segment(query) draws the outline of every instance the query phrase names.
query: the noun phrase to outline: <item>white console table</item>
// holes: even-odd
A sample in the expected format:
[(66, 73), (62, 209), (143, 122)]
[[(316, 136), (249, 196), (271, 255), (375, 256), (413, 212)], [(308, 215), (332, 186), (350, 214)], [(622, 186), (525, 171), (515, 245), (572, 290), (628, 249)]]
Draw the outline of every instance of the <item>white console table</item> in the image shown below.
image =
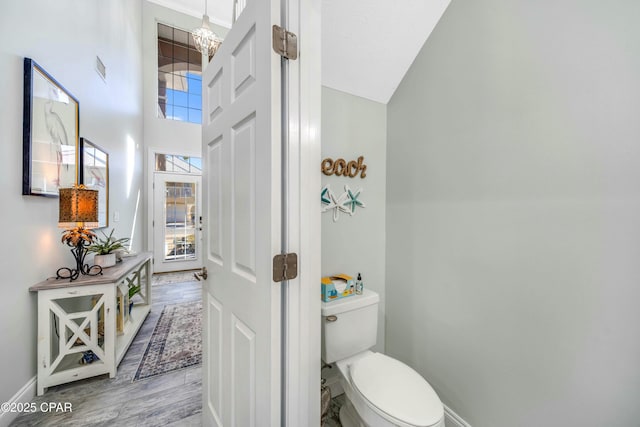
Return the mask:
[[(152, 254), (148, 252), (125, 258), (115, 266), (104, 269), (101, 276), (82, 276), (70, 283), (68, 279), (42, 281), (28, 289), (33, 292), (38, 292), (37, 385), (37, 393), (40, 397), (48, 387), (108, 373), (111, 378), (115, 376), (117, 368), (151, 308), (151, 296)], [(129, 287), (133, 285), (140, 285), (141, 289), (129, 313)]]

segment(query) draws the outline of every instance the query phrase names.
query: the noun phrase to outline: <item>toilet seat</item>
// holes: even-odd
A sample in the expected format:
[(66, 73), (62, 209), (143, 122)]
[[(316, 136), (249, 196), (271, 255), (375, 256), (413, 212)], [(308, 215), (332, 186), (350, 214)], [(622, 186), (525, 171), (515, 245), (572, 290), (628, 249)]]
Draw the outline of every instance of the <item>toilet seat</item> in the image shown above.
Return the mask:
[(428, 427), (438, 424), (444, 416), (444, 408), (439, 398), (431, 386), (423, 377), (410, 367), (399, 361), (379, 353), (372, 353), (355, 361), (349, 366), (349, 374), (353, 388), (373, 410), (383, 417), (397, 425)]

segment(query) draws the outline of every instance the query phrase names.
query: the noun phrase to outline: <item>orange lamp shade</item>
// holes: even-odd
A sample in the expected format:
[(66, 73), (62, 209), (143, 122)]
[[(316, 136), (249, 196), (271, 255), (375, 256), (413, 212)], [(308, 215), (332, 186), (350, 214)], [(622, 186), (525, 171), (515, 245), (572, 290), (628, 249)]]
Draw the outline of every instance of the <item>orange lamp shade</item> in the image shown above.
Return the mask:
[(59, 191), (59, 220), (58, 227), (63, 228), (72, 228), (76, 227), (93, 228), (98, 227), (98, 191), (77, 187), (71, 188), (61, 188)]

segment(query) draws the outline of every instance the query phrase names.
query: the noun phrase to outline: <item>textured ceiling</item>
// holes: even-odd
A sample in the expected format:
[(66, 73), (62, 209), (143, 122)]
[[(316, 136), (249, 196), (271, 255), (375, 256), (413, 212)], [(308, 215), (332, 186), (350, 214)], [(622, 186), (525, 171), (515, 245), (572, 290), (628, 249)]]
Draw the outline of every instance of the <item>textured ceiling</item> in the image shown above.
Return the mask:
[[(383, 103), (387, 103), (426, 40), (449, 4), (449, 0), (322, 0), (322, 85)], [(208, 0), (208, 14), (213, 22), (230, 28), (232, 19), (232, 0)], [(148, 0), (153, 2), (199, 18), (204, 10), (204, 0)]]

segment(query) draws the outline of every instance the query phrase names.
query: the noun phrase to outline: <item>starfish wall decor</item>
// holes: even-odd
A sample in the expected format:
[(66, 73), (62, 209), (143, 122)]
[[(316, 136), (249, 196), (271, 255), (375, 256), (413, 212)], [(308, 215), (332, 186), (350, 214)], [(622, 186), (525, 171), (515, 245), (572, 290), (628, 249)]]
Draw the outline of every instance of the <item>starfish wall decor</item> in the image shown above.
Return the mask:
[(364, 203), (358, 199), (362, 191), (362, 187), (356, 191), (351, 190), (348, 185), (345, 185), (345, 193), (347, 196), (346, 200), (342, 203), (347, 208), (350, 215), (354, 215), (357, 207), (363, 208), (366, 207)]
[(366, 204), (358, 199), (363, 189), (359, 189), (355, 192), (350, 189), (348, 185), (345, 185), (345, 192), (338, 197), (334, 194), (327, 184), (321, 191), (322, 212), (333, 211), (333, 221), (338, 222), (340, 212), (354, 216), (357, 207), (364, 208)]

